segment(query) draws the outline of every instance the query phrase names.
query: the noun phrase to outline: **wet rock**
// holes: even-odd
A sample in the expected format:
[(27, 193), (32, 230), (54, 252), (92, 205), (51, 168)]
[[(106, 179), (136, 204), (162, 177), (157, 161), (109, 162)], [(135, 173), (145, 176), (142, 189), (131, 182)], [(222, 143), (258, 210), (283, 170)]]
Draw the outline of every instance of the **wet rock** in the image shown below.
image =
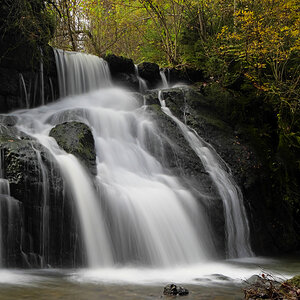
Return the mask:
[(159, 105), (160, 107), (160, 102), (158, 98), (158, 91), (147, 91), (145, 95), (145, 99), (146, 105), (154, 105), (152, 104)]
[(129, 59), (122, 56), (117, 56), (113, 54), (109, 54), (102, 58), (107, 61), (114, 84), (130, 90), (133, 91), (138, 91), (139, 89), (139, 83), (137, 78), (135, 74), (135, 66), (132, 59)]
[(144, 62), (138, 65), (138, 70), (139, 76), (146, 80), (150, 89), (154, 88), (161, 83), (160, 70), (158, 65), (154, 63), (146, 62)]
[[(148, 150), (153, 156), (157, 158), (164, 167), (170, 170), (173, 175), (180, 176), (181, 184), (187, 187), (202, 206), (214, 232), (214, 241), (221, 257), (224, 255), (225, 241), (223, 205), (215, 186), (211, 178), (204, 168), (201, 161), (192, 149), (179, 129), (177, 124), (164, 113), (158, 104), (148, 105), (147, 110), (155, 121), (158, 128), (157, 135), (161, 136), (160, 143), (152, 143), (153, 136), (146, 137), (145, 142)], [(157, 96), (157, 91), (152, 93)]]
[(2, 123), (2, 125), (4, 125), (8, 126), (12, 126), (16, 125), (17, 121), (17, 118), (13, 116), (9, 115), (0, 115), (0, 127)]
[(135, 73), (135, 67), (132, 59), (129, 59), (122, 56), (117, 56), (113, 54), (109, 54), (102, 58), (108, 62), (108, 63), (110, 71), (112, 75), (113, 76), (118, 73), (122, 73), (133, 74)]
[(179, 295), (180, 296), (184, 296), (189, 294), (189, 290), (181, 286), (178, 286), (174, 284), (170, 284), (166, 286), (165, 285), (163, 293), (164, 295), (173, 296)]
[[(260, 154), (264, 151), (265, 144), (256, 145), (249, 137), (244, 128), (234, 128), (229, 120), (226, 116), (226, 109), (221, 110), (219, 106), (223, 101), (229, 102), (233, 95), (224, 95), (223, 90), (217, 90), (208, 94), (201, 94), (197, 88), (185, 87), (162, 90), (162, 96), (168, 106), (174, 115), (187, 125), (192, 128), (207, 142), (211, 144), (220, 156), (230, 168), (233, 176), (243, 194), (251, 231), (251, 241), (254, 251), (257, 253), (270, 255), (271, 250), (274, 254), (291, 251), (297, 247), (297, 232), (293, 227), (293, 223), (290, 211), (282, 203), (280, 196), (280, 191), (275, 195), (271, 193), (271, 189), (267, 188), (273, 185), (270, 179), (272, 176), (265, 166), (267, 162), (263, 160)], [(270, 251), (270, 244), (274, 245)]]
[(287, 281), (287, 283), (296, 287), (299, 289), (300, 289), (300, 275), (297, 275)]
[(90, 128), (86, 124), (78, 122), (72, 121), (74, 122), (67, 122), (60, 124), (56, 126), (50, 131), (49, 135), (55, 139), (60, 147), (64, 149), (68, 153), (72, 154), (82, 161), (85, 166), (95, 175), (97, 173), (96, 168), (96, 160), (95, 145), (93, 136)]
[[(9, 183), (10, 195), (2, 195), (0, 214), (0, 220), (2, 228), (2, 237), (7, 237), (4, 243), (5, 247), (3, 254), (5, 267), (43, 267), (42, 261), (52, 266), (61, 267), (63, 261), (65, 266), (73, 266), (75, 261), (81, 263), (81, 252), (73, 257), (69, 254), (76, 248), (76, 252), (80, 249), (82, 241), (79, 235), (75, 219), (77, 217), (73, 214), (75, 210), (73, 202), (70, 201), (65, 193), (65, 187), (55, 160), (49, 152), (37, 141), (11, 125), (13, 119), (1, 118), (4, 122), (0, 123), (0, 159), (1, 177)], [(13, 230), (14, 238), (10, 241), (9, 235), (11, 234), (9, 230)], [(10, 216), (14, 216), (13, 227)], [(5, 122), (10, 124), (5, 126)]]
[(132, 91), (138, 91), (139, 89), (139, 83), (137, 78), (135, 74), (122, 73), (118, 73), (114, 75), (114, 84), (115, 84), (124, 88), (128, 89)]

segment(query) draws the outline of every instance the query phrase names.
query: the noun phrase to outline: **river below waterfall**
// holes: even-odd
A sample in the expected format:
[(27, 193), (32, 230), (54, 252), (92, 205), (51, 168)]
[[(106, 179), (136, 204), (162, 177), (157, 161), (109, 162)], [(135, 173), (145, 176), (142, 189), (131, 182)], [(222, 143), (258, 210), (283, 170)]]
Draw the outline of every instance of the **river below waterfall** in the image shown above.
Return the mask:
[(258, 257), (254, 258), (222, 261), (196, 265), (187, 268), (163, 269), (143, 269), (126, 267), (122, 268), (116, 268), (68, 270), (56, 269), (32, 270), (0, 270), (0, 299), (6, 300), (13, 299), (65, 299), (87, 299), (91, 300), (98, 299), (158, 299), (165, 298), (162, 294), (164, 285), (172, 282), (183, 285), (190, 290), (190, 294), (182, 299), (243, 299), (243, 288), (247, 285), (246, 281), (253, 275), (267, 273), (286, 279), (300, 272), (300, 260), (296, 257), (267, 259)]

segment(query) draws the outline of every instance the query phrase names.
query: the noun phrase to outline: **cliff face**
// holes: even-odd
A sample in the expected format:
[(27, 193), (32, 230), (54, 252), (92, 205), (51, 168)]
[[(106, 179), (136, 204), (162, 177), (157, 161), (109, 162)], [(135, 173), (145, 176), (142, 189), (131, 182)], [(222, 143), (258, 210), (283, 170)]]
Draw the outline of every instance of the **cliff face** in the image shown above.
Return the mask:
[[(284, 191), (279, 185), (279, 180), (269, 166), (269, 162), (266, 154), (270, 155), (271, 149), (270, 145), (262, 138), (265, 131), (263, 127), (271, 124), (269, 110), (256, 98), (257, 103), (253, 102), (249, 108), (248, 116), (262, 123), (261, 133), (252, 123), (244, 124), (240, 121), (229, 120), (225, 107), (220, 108), (222, 101), (226, 101), (224, 93), (217, 90), (209, 90), (209, 94), (201, 89), (183, 87), (163, 91), (162, 95), (167, 105), (175, 115), (193, 129), (206, 141), (210, 143), (229, 166), (235, 179), (242, 191), (251, 229), (251, 243), (256, 254), (265, 255), (277, 254), (295, 251), (299, 246), (299, 225), (292, 204), (284, 200)], [(152, 92), (145, 97), (149, 104), (158, 103), (157, 92)], [(168, 125), (159, 120), (162, 130), (166, 133)], [(232, 107), (231, 114), (239, 114), (243, 111), (234, 111), (238, 107)], [(270, 142), (276, 143), (276, 136), (268, 138)], [(215, 218), (220, 220), (218, 212)], [(175, 129), (168, 129), (171, 134)]]
[(6, 112), (20, 108), (33, 107), (50, 102), (58, 97), (56, 75), (56, 71), (53, 52), (48, 43), (54, 32), (54, 21), (47, 12), (43, 1), (37, 0), (18, 0), (14, 1), (5, 1), (0, 4), (0, 112)]
[[(0, 167), (1, 174), (0, 185), (0, 197), (2, 265), (6, 267), (31, 267), (64, 266), (72, 267), (82, 263), (83, 258), (81, 253), (82, 245), (74, 205), (64, 190), (64, 185), (62, 177), (52, 156), (39, 142), (15, 128), (16, 119), (12, 117), (0, 116), (0, 155), (1, 160)], [(3, 180), (7, 180), (9, 188), (3, 190)]]

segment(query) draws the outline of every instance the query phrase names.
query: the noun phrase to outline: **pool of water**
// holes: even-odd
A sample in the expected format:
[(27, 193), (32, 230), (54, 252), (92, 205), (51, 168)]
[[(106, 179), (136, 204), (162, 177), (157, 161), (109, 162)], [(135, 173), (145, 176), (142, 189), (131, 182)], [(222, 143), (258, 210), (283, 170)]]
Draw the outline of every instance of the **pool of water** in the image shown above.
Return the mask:
[(251, 276), (263, 273), (268, 273), (283, 279), (287, 279), (300, 273), (300, 260), (298, 255), (293, 257), (276, 259), (255, 258), (223, 261), (196, 265), (188, 267), (178, 267), (170, 269), (148, 269), (129, 267), (109, 269), (92, 269), (68, 270), (56, 269), (34, 270), (0, 270), (0, 300), (19, 299), (29, 299), (33, 300), (40, 299), (77, 299), (82, 300), (109, 299), (115, 300), (120, 299), (128, 300), (143, 299), (163, 299), (169, 297), (163, 296), (163, 287), (170, 282), (182, 285), (189, 289), (190, 294), (182, 299), (233, 299), (243, 299), (243, 290), (247, 285)]

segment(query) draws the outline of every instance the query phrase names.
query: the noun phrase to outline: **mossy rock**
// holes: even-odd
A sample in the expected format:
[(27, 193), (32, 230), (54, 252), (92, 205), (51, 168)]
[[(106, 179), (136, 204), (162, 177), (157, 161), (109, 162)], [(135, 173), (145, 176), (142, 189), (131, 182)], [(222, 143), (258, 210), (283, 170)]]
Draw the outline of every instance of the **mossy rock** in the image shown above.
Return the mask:
[(72, 154), (78, 158), (91, 172), (94, 176), (97, 173), (96, 168), (96, 161), (95, 144), (93, 136), (90, 128), (86, 124), (79, 122), (73, 121), (63, 123), (56, 126), (50, 131), (49, 135), (55, 139), (60, 147), (68, 153)]
[(300, 288), (300, 275), (297, 275), (292, 278), (288, 280), (287, 279), (287, 283), (298, 288)]

